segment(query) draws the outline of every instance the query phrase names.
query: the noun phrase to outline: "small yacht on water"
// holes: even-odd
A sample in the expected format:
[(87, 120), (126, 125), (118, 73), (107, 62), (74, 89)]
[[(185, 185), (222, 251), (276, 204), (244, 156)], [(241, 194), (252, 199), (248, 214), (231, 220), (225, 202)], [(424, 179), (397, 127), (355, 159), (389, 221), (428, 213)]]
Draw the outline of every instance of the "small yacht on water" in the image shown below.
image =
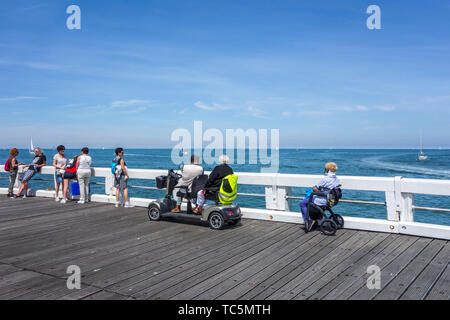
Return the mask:
[(422, 148), (423, 150), (422, 143), (422, 133), (420, 136), (420, 150), (417, 160), (419, 161), (423, 161), (429, 159), (427, 158), (429, 157), (424, 154)]

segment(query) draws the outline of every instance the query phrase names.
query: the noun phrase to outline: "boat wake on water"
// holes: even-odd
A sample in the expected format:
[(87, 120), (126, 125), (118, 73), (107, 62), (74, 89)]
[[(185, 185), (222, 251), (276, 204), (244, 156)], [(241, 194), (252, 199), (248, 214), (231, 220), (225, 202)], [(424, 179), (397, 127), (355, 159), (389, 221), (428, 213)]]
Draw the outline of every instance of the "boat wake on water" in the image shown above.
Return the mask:
[(396, 163), (380, 160), (387, 158), (392, 157), (392, 155), (387, 155), (383, 156), (372, 157), (361, 159), (362, 162), (369, 165), (374, 168), (378, 168), (397, 172), (402, 173), (407, 173), (423, 175), (425, 179), (429, 177), (429, 176), (445, 178), (450, 178), (450, 170), (445, 170), (428, 168), (424, 167), (405, 164)]

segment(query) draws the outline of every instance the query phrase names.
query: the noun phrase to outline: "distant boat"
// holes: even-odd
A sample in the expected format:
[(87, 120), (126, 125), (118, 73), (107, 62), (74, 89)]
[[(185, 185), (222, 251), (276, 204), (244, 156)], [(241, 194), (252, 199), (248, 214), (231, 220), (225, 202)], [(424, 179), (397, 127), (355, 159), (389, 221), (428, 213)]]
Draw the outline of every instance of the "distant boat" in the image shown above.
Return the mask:
[(422, 132), (420, 135), (420, 150), (417, 160), (419, 161), (423, 161), (429, 159), (427, 158), (429, 157), (424, 154), (422, 148), (423, 150), (422, 141)]
[(30, 137), (29, 153), (32, 155), (34, 155), (34, 147), (32, 137)]

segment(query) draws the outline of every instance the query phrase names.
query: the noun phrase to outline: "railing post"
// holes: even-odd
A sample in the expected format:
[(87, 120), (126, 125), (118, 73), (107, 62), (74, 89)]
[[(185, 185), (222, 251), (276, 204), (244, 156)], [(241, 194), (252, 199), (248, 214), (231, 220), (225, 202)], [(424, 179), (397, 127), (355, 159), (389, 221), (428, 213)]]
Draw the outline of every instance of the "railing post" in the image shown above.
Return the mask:
[(400, 221), (403, 222), (414, 222), (414, 212), (413, 208), (414, 198), (414, 194), (410, 193), (402, 193), (402, 200), (401, 198), (402, 204), (402, 209), (400, 217)]
[(414, 212), (413, 208), (414, 198), (414, 194), (410, 193), (402, 193), (402, 177), (398, 176), (394, 178), (394, 188), (396, 208), (397, 213), (401, 222), (414, 222)]
[(273, 178), (273, 182), (271, 186), (266, 186), (265, 191), (266, 209), (268, 210), (291, 211), (291, 204), (292, 200), (286, 198), (286, 196), (290, 194), (292, 188), (284, 186), (277, 186), (277, 178), (278, 174), (275, 174)]
[(105, 194), (110, 196), (114, 195), (115, 190), (114, 189), (114, 177), (112, 173), (108, 174), (107, 174), (105, 178)]
[(266, 186), (265, 191), (266, 209), (268, 210), (291, 211), (291, 199), (286, 199), (286, 196), (290, 194), (291, 188), (289, 187), (270, 186)]
[(20, 188), (21, 183), (19, 179), (19, 177), (22, 173), (24, 171), (24, 167), (19, 167), (18, 169), (18, 173), (16, 177), (15, 183), (14, 184), (14, 188)]
[(397, 211), (395, 197), (395, 192), (393, 191), (387, 191), (385, 192), (386, 206), (387, 220), (390, 221), (394, 221), (398, 222), (399, 220), (399, 211)]

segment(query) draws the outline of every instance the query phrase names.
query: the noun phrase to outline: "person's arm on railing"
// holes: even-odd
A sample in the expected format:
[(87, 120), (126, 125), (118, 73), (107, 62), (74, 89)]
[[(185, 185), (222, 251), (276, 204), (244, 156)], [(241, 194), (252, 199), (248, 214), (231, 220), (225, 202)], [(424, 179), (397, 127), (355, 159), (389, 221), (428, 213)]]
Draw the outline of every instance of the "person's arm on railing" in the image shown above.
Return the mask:
[(43, 160), (45, 161), (41, 164), (36, 164), (34, 165), (36, 170), (39, 168), (46, 166), (47, 162), (46, 164), (46, 160)]

